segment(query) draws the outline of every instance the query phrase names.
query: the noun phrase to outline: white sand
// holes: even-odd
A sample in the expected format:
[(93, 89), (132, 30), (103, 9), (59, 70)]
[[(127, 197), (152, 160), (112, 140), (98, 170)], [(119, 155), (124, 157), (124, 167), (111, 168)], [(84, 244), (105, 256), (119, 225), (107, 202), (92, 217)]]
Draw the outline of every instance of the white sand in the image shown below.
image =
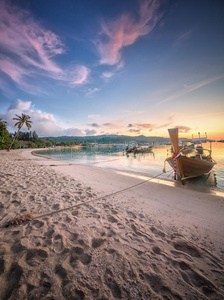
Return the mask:
[[(121, 174), (117, 172), (98, 168), (75, 165), (34, 156), (27, 150), (10, 152), (0, 151), (0, 198), (0, 218), (1, 222), (0, 241), (0, 299), (206, 299), (222, 299), (224, 295), (223, 277), (224, 271), (224, 221), (224, 197), (190, 190), (181, 186), (168, 186), (152, 182), (148, 182), (116, 195), (95, 200), (100, 197), (140, 183), (143, 179)], [(9, 219), (31, 211), (36, 216), (92, 200), (93, 201), (78, 207), (24, 223), (15, 227), (3, 227)]]

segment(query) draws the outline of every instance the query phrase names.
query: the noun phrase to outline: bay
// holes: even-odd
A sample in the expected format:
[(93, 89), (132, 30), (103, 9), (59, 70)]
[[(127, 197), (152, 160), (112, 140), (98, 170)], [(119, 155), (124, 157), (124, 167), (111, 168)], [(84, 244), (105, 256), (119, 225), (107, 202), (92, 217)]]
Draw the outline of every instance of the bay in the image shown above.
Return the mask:
[[(154, 176), (166, 180), (173, 181), (173, 171), (167, 162), (165, 165), (166, 173), (163, 173), (164, 163), (165, 159), (171, 154), (169, 145), (156, 145), (150, 153), (141, 153), (135, 154), (131, 153), (127, 155), (118, 145), (93, 145), (88, 147), (68, 148), (69, 147), (61, 148), (53, 148), (45, 150), (41, 150), (35, 151), (36, 154), (45, 156), (56, 160), (60, 160), (74, 164), (81, 164), (91, 166), (95, 166), (103, 168), (116, 170), (122, 172), (126, 172), (138, 175)], [(198, 187), (206, 191), (211, 189), (224, 192), (224, 143), (216, 142), (211, 143), (212, 155), (213, 158), (216, 162), (212, 172), (208, 175), (190, 180), (188, 184), (193, 188)], [(203, 148), (210, 149), (210, 143), (203, 144)]]

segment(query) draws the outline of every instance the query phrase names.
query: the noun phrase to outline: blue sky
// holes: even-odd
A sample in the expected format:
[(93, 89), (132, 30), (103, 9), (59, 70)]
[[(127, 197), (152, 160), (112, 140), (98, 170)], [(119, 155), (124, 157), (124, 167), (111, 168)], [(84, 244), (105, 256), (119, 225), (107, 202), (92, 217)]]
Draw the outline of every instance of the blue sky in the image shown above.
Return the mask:
[(168, 136), (166, 129), (179, 126), (182, 136), (188, 137), (199, 132), (207, 132), (210, 138), (224, 138), (224, 27), (224, 4), (223, 0), (207, 1), (198, 0), (178, 1), (135, 0), (107, 1), (90, 0), (82, 1), (63, 0), (46, 1), (38, 0), (0, 1), (0, 117), (8, 122), (10, 131), (14, 131), (12, 118), (17, 114), (25, 113), (30, 115), (33, 122), (32, 130), (36, 130), (39, 136), (115, 134), (158, 136)]

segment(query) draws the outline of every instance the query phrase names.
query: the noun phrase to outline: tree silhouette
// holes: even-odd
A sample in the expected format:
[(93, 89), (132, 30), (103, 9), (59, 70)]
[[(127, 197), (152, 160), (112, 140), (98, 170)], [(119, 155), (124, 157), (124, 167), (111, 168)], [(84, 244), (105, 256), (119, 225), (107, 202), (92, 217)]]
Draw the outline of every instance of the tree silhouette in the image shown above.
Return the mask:
[(14, 127), (18, 127), (18, 130), (14, 137), (12, 142), (8, 150), (10, 151), (11, 148), (15, 140), (24, 124), (25, 124), (28, 129), (28, 131), (31, 127), (32, 120), (31, 122), (30, 117), (31, 116), (26, 115), (22, 113), (22, 116), (20, 116), (16, 114), (16, 117), (12, 119), (17, 121), (14, 126)]

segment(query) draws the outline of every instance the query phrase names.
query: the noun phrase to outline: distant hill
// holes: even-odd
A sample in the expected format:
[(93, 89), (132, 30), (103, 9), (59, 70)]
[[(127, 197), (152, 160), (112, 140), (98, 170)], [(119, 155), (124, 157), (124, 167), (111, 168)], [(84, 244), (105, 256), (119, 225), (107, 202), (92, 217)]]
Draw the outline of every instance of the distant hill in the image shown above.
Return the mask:
[(96, 136), (83, 136), (85, 137), (77, 136), (69, 136), (49, 137), (45, 137), (41, 139), (48, 139), (54, 141), (62, 142), (71, 141), (79, 141), (82, 143), (99, 143), (108, 144), (115, 143), (113, 144), (123, 143), (127, 142), (134, 141), (141, 143), (156, 143), (163, 144), (170, 143), (170, 139), (169, 138), (157, 137), (147, 137), (142, 135), (138, 136), (115, 135), (114, 135), (100, 135)]

